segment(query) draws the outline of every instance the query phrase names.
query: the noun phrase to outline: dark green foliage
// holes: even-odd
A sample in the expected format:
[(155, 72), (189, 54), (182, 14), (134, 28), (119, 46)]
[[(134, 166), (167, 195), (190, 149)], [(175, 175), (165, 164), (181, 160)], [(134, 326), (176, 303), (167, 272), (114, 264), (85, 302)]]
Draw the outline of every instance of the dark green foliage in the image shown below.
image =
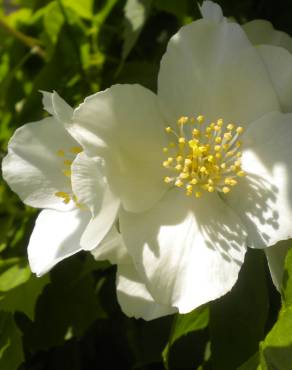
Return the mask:
[[(148, 322), (128, 318), (120, 311), (115, 292), (115, 268), (107, 263), (96, 263), (89, 254), (79, 254), (63, 262), (42, 278), (36, 278), (31, 273), (27, 261), (26, 248), (36, 215), (36, 211), (24, 206), (1, 180), (0, 187), (0, 370), (53, 370), (134, 369), (146, 370), (175, 369), (220, 370), (292, 370), (292, 253), (288, 254), (281, 299), (271, 283), (265, 258), (261, 251), (249, 251), (237, 284), (231, 292), (224, 297), (186, 315), (176, 315)], [(39, 90), (55, 90), (74, 107), (86, 96), (116, 83), (139, 83), (155, 91), (160, 60), (169, 39), (181, 26), (199, 17), (195, 0), (22, 0), (0, 1), (0, 153), (0, 159), (5, 155), (9, 138), (18, 126), (44, 116)], [(255, 18), (269, 19), (277, 28), (292, 34), (292, 1), (218, 0), (227, 16), (234, 16), (240, 23)]]

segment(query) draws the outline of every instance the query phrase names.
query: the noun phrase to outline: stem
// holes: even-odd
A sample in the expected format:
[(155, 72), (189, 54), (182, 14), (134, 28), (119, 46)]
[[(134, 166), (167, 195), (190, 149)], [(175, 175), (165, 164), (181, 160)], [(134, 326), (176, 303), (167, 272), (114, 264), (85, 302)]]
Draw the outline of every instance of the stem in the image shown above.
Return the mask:
[(45, 59), (46, 55), (44, 51), (40, 46), (40, 42), (37, 40), (24, 34), (17, 30), (11, 27), (2, 19), (0, 19), (0, 27), (3, 29), (18, 40), (23, 44), (29, 48), (43, 59)]

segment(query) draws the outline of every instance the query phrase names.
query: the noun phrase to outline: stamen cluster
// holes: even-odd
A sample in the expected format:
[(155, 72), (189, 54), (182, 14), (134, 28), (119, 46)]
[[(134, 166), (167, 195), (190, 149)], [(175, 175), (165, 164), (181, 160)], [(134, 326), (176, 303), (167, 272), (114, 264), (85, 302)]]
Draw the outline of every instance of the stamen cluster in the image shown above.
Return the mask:
[(196, 198), (200, 198), (204, 191), (211, 193), (216, 191), (228, 194), (237, 183), (239, 177), (245, 176), (245, 172), (241, 169), (241, 157), (242, 153), (239, 150), (241, 143), (239, 137), (243, 132), (243, 128), (232, 123), (224, 124), (223, 119), (219, 119), (215, 122), (208, 124), (204, 124), (204, 116), (201, 115), (195, 118), (183, 116), (177, 120), (178, 131), (169, 126), (165, 128), (166, 132), (174, 138), (163, 150), (169, 157), (163, 162), (163, 166), (170, 170), (170, 175), (165, 177), (164, 181), (177, 187), (184, 189), (188, 196), (194, 195)]
[[(69, 152), (70, 153), (66, 154), (65, 150), (61, 149), (56, 152), (57, 156), (60, 157), (63, 161), (64, 168), (62, 171), (63, 173), (68, 179), (70, 187), (72, 187), (71, 184), (71, 166), (73, 162), (74, 157), (79, 153), (82, 152), (82, 148), (77, 146), (75, 147), (76, 146), (69, 148)], [(77, 197), (74, 194), (72, 195), (67, 192), (63, 191), (59, 191), (55, 193), (55, 196), (60, 198), (63, 199), (63, 203), (68, 204), (71, 200), (74, 201), (75, 205), (80, 208), (82, 204), (78, 203)]]

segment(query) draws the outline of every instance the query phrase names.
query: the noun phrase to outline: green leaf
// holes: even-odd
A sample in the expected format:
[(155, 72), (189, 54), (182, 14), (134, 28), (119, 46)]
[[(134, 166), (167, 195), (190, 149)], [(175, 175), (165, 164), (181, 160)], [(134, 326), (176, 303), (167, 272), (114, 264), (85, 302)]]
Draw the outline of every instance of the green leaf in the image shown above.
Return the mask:
[(140, 34), (149, 14), (151, 8), (152, 0), (127, 0), (124, 10), (125, 16), (124, 34), (123, 37), (124, 39), (122, 56), (123, 60), (125, 60), (134, 46)]
[(93, 0), (81, 0), (83, 1), (77, 0), (62, 0), (63, 5), (68, 7), (75, 11), (77, 14), (79, 16), (83, 18), (91, 19), (93, 15)]
[[(165, 11), (170, 13), (178, 17), (185, 16), (188, 10), (189, 6), (189, 0), (172, 1), (166, 0), (155, 0), (154, 4), (157, 9)], [(195, 8), (195, 3), (191, 5)]]
[(292, 247), (288, 252), (285, 259), (285, 267), (283, 276), (282, 293), (283, 304), (286, 308), (292, 306)]
[(0, 312), (0, 368), (4, 370), (16, 370), (23, 361), (24, 357), (22, 345), (22, 336), (20, 331), (16, 325), (12, 314), (8, 313)]
[(290, 307), (282, 311), (281, 312), (278, 320), (266, 338), (261, 344), (261, 365), (263, 370), (291, 370), (292, 358), (292, 307)]
[(15, 288), (11, 290), (5, 294), (0, 295), (0, 310), (13, 312), (20, 311), (26, 314), (30, 319), (34, 318), (35, 305), (38, 298), (44, 287), (49, 281), (49, 276), (47, 275), (41, 278), (36, 277), (31, 275), (29, 280)]
[(268, 314), (269, 302), (266, 280), (266, 264), (265, 257), (261, 251), (255, 250), (248, 250), (244, 264), (240, 272), (238, 281), (232, 291), (222, 298), (211, 304), (211, 315), (210, 320), (212, 364), (216, 370), (234, 370), (255, 353), (258, 349), (258, 343), (264, 336), (266, 323)]
[(285, 267), (282, 290), (282, 298), (283, 304), (277, 321), (274, 326), (260, 346), (260, 350), (261, 365), (263, 370), (290, 370), (292, 362), (292, 249), (290, 249), (287, 254), (285, 261)]
[(16, 287), (21, 284), (25, 283), (30, 277), (31, 273), (29, 267), (25, 259), (19, 258), (10, 258), (12, 259), (0, 260), (0, 293), (8, 291)]
[(260, 370), (259, 363), (260, 359), (259, 358), (259, 354), (257, 351), (255, 354), (248, 359), (245, 363), (240, 366), (237, 370)]
[(26, 334), (27, 342), (32, 350), (39, 349), (45, 349), (62, 344), (73, 336), (81, 337), (88, 328), (97, 318), (104, 319), (106, 315), (100, 305), (95, 292), (96, 287), (91, 273), (88, 269), (87, 263), (83, 263), (77, 256), (64, 261), (51, 272), (51, 281), (44, 289), (37, 302), (34, 322), (29, 325)]
[(208, 307), (202, 307), (191, 312), (187, 314), (180, 314), (182, 315), (177, 314), (174, 318), (169, 340), (162, 354), (164, 363), (166, 368), (170, 368), (170, 353), (176, 342), (177, 342), (181, 339), (189, 334), (205, 329), (208, 325), (209, 319), (209, 311)]
[(46, 11), (43, 18), (44, 30), (46, 33), (50, 41), (53, 45), (57, 42), (59, 35), (59, 33), (64, 22), (64, 18), (60, 10), (60, 7), (55, 1), (51, 3), (46, 7)]

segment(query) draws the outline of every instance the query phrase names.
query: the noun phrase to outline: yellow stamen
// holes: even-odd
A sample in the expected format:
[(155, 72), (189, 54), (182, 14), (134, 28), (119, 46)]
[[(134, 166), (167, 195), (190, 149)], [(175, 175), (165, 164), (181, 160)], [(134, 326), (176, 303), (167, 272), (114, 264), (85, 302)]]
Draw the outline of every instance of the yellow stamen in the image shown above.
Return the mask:
[(222, 118), (210, 123), (200, 126), (196, 123), (201, 123), (205, 120), (203, 116), (199, 116), (195, 119), (192, 117), (181, 116), (177, 122), (179, 126), (178, 132), (170, 127), (166, 127), (166, 132), (170, 132), (178, 138), (175, 143), (171, 142), (166, 148), (163, 148), (163, 152), (168, 153), (168, 147), (174, 148), (173, 156), (166, 158), (162, 165), (167, 169), (173, 173), (170, 176), (164, 177), (164, 182), (184, 189), (186, 195), (200, 198), (204, 192), (209, 193), (217, 191), (226, 194), (230, 192), (232, 188), (237, 185), (239, 178), (245, 176), (245, 172), (241, 168), (241, 153), (236, 150), (242, 145), (238, 139), (240, 134), (243, 132), (243, 128), (232, 123), (225, 125)]
[(70, 148), (70, 152), (74, 154), (78, 154), (82, 152), (83, 150), (82, 148), (77, 146), (74, 146)]

